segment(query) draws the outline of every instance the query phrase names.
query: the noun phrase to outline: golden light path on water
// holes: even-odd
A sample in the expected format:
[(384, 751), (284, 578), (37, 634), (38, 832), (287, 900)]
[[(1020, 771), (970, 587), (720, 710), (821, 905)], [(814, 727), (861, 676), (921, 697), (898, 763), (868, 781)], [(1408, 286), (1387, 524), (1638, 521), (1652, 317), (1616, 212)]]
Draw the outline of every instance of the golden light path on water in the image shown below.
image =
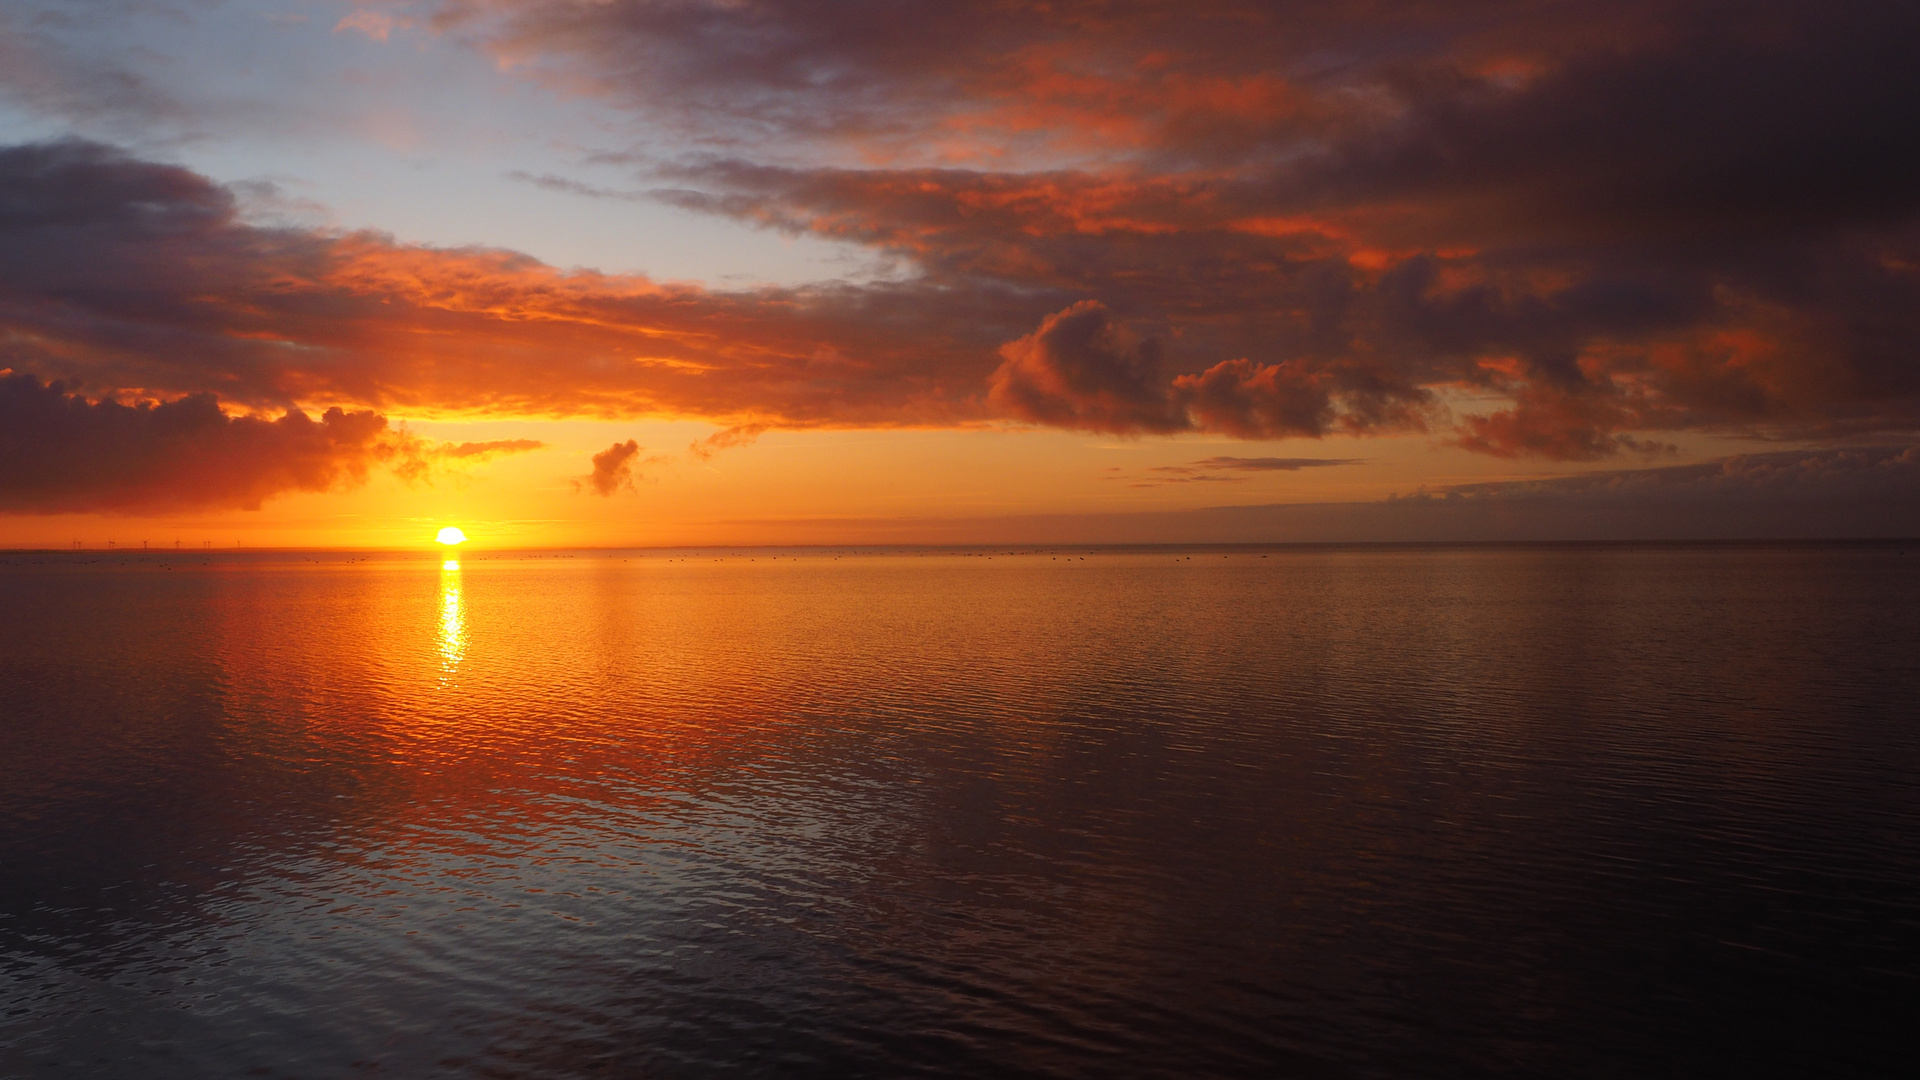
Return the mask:
[(438, 641), (441, 663), (441, 684), (445, 687), (457, 672), (466, 651), (468, 638), (463, 608), (461, 566), (457, 559), (448, 559), (442, 563), (440, 583), (440, 620)]
[(438, 530), (435, 541), (447, 548), (447, 558), (442, 562), (440, 595), (441, 605), (439, 643), (442, 671), (440, 681), (444, 688), (456, 673), (466, 650), (467, 636), (462, 604), (462, 579), (457, 546), (468, 539), (458, 526), (445, 526)]

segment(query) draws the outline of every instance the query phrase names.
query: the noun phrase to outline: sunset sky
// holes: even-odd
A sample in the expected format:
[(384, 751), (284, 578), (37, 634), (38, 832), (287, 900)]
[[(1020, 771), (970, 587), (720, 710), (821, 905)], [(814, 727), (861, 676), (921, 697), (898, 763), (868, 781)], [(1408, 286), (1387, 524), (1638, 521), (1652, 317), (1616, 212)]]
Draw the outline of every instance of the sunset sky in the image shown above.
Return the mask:
[(1920, 5), (1885, 3), (1566, 0), (1046, 3), (891, 0), (9, 0), (0, 22), (0, 546), (425, 546), (442, 524), (460, 524), (477, 548), (562, 545), (1883, 535), (1920, 532)]

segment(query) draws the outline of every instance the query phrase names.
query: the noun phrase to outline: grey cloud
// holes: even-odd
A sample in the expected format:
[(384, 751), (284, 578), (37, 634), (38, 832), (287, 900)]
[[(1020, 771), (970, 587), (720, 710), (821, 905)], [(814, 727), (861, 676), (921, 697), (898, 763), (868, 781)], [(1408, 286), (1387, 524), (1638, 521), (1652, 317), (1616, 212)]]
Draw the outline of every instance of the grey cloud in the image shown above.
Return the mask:
[(371, 468), (388, 464), (405, 470), (417, 457), (417, 448), (374, 412), (330, 409), (317, 421), (300, 411), (288, 411), (277, 419), (226, 415), (211, 394), (130, 405), (72, 394), (60, 383), (43, 384), (29, 375), (0, 371), (0, 512), (49, 513), (96, 511), (144, 513), (203, 508), (258, 509), (266, 500), (289, 491), (323, 491), (364, 482)]
[(504, 174), (507, 178), (547, 190), (597, 199), (607, 199), (623, 201), (657, 201), (657, 196), (650, 192), (621, 191), (602, 187), (569, 178), (551, 174), (534, 174), (521, 170), (513, 170)]
[(59, 20), (49, 20), (47, 11), (32, 19), (25, 10), (0, 16), (0, 97), (30, 112), (102, 127), (122, 135), (135, 135), (157, 123), (177, 124), (188, 120), (188, 111), (173, 97), (143, 75), (102, 56), (85, 54), (48, 29), (57, 27)]

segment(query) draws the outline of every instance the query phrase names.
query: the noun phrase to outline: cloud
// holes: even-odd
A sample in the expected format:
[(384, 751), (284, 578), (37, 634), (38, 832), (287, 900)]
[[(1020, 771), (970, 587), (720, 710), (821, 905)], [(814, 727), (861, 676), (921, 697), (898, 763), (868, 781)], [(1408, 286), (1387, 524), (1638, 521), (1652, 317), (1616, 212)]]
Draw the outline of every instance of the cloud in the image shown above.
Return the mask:
[[(450, 0), (393, 8), (489, 51), (508, 68), (625, 109), (704, 148), (633, 177), (649, 198), (763, 227), (861, 245), (894, 269), (882, 279), (729, 291), (554, 269), (508, 251), (412, 246), (378, 234), (263, 228), (240, 219), (228, 191), (188, 172), (76, 142), (0, 149), (0, 324), (9, 363), (100, 390), (219, 395), (256, 408), (341, 406), (412, 414), (696, 417), (722, 427), (974, 426), (1005, 420), (1127, 435), (1203, 432), (1250, 440), (1420, 431), (1481, 454), (1573, 461), (1662, 452), (1687, 432), (1805, 441), (1896, 439), (1920, 427), (1920, 144), (1887, 136), (1920, 126), (1920, 71), (1901, 51), (1920, 31), (1920, 9), (1890, 2), (1729, 7), (1715, 0), (1419, 3), (1054, 4), (1039, 10), (993, 3), (579, 4), (564, 0)], [(528, 182), (605, 197), (636, 195), (530, 174)]]
[(621, 489), (634, 490), (634, 463), (641, 450), (636, 441), (630, 439), (623, 443), (615, 443), (592, 457), (592, 472), (585, 478), (574, 481), (575, 490), (583, 490), (589, 487), (603, 497), (610, 497)]
[[(1197, 402), (1196, 425), (1248, 437), (1434, 425), (1431, 393), (1455, 389), (1511, 399), (1450, 433), (1460, 445), (1490, 453), (1578, 459), (1664, 446), (1658, 432), (1704, 430), (1804, 437), (1911, 429), (1920, 410), (1919, 147), (1885, 136), (1920, 123), (1920, 76), (1899, 50), (1920, 26), (1911, 4), (1782, 2), (1735, 11), (1710, 3), (1346, 4), (1050, 5), (1043, 13), (988, 4), (888, 5), (889, 18), (795, 6), (718, 8), (684, 19), (616, 4), (581, 13), (544, 3), (518, 4), (502, 35), (537, 59), (572, 61), (606, 76), (598, 91), (652, 113), (679, 114), (730, 146), (832, 133), (852, 142), (838, 165), (773, 166), (774, 153), (682, 164), (658, 196), (682, 206), (881, 248), (953, 289), (991, 287), (1102, 304), (1161, 343), (1160, 361)], [(1015, 415), (1111, 429), (1129, 414), (1142, 432), (1177, 425), (1139, 394), (1125, 411), (1047, 393), (1009, 396)], [(902, 36), (903, 25), (944, 27), (937, 36)]]
[[(1227, 456), (1215, 456), (1185, 465), (1149, 467), (1146, 471), (1155, 475), (1143, 481), (1135, 481), (1129, 486), (1148, 487), (1174, 483), (1203, 482), (1244, 482), (1250, 478), (1243, 475), (1216, 475), (1222, 472), (1243, 473), (1285, 471), (1359, 463), (1359, 459), (1281, 458), (1274, 457), (1246, 458)], [(1118, 475), (1107, 479), (1121, 479)], [(1117, 468), (1107, 471), (1119, 472)]]
[(227, 414), (211, 392), (129, 404), (107, 397), (91, 400), (58, 382), (45, 383), (31, 375), (0, 369), (0, 512), (51, 513), (94, 511), (145, 513), (198, 509), (259, 509), (268, 499), (292, 491), (319, 492), (360, 485), (374, 469), (385, 469), (407, 483), (430, 482), (446, 464), (474, 465), (502, 455), (542, 449), (544, 443), (523, 439), (451, 444), (419, 439), (370, 410), (327, 409), (317, 421), (301, 410), (287, 410), (277, 418)]
[(1250, 458), (1227, 456), (1215, 456), (1192, 463), (1192, 467), (1206, 469), (1249, 471), (1297, 471), (1301, 469), (1356, 464), (1361, 463), (1361, 459), (1293, 458), (1264, 457)]
[(414, 437), (403, 427), (396, 432), (391, 442), (393, 453), (390, 468), (395, 475), (409, 484), (424, 483), (431, 485), (436, 476), (444, 472), (457, 472), (460, 468), (480, 464), (502, 456), (544, 449), (546, 444), (537, 440), (522, 439), (456, 443), (434, 442)]
[(1121, 434), (1205, 431), (1249, 439), (1320, 437), (1337, 428), (1353, 432), (1423, 427), (1423, 410), (1431, 396), (1426, 390), (1343, 364), (1316, 366), (1307, 363), (1257, 364), (1244, 358), (1219, 363), (1201, 373), (1162, 380), (1159, 343), (1114, 321), (1103, 303), (1084, 301), (1046, 318), (1036, 331), (1002, 347), (1003, 362), (989, 379), (989, 402), (1017, 418), (1046, 425)]
[(562, 272), (510, 251), (406, 246), (380, 234), (250, 226), (236, 218), (232, 194), (186, 169), (138, 160), (100, 144), (67, 141), (0, 148), (0, 318), (9, 363), (92, 386), (158, 393), (218, 392), (222, 398), (264, 408), (329, 401), (423, 415), (693, 415), (734, 423), (747, 414), (787, 426), (924, 424), (977, 419), (994, 346), (1018, 333), (1019, 322), (994, 298), (934, 302), (924, 286), (846, 286), (718, 292), (624, 276)]
[[(1065, 356), (1035, 354), (1001, 371), (1000, 407), (1022, 419), (1142, 433), (1190, 426), (1248, 438), (1424, 429), (1447, 423), (1437, 396), (1457, 389), (1513, 402), (1476, 427), (1467, 416), (1452, 437), (1478, 451), (1572, 457), (1636, 450), (1664, 431), (1703, 430), (1799, 437), (1910, 429), (1920, 414), (1920, 239), (1920, 218), (1882, 228), (1870, 242), (1857, 231), (1703, 245), (1679, 236), (1672, 248), (1610, 244), (1390, 250), (1369, 232), (1364, 208), (1315, 216), (1284, 204), (1289, 187), (1214, 178), (1187, 181), (1102, 178), (1090, 173), (984, 174), (955, 170), (789, 170), (721, 162), (684, 170), (683, 176), (724, 194), (673, 195), (684, 204), (776, 227), (869, 244), (920, 267), (948, 295), (1059, 297), (1106, 307), (1108, 324), (1157, 343), (1159, 364), (1175, 378), (1178, 396), (1165, 410), (1137, 385), (1117, 413), (1111, 387), (1102, 402), (1082, 402), (1067, 392)], [(1122, 375), (1140, 365), (1110, 350), (1104, 358), (1081, 357), (1074, 371)]]
[(618, 191), (551, 174), (534, 174), (521, 170), (513, 170), (504, 174), (507, 178), (547, 190), (597, 199), (610, 199), (624, 201), (645, 201), (653, 198), (649, 193), (641, 192)]
[[(987, 0), (848, 0), (770, 4), (578, 3), (573, 0), (445, 0), (425, 6), (518, 71), (597, 96), (715, 146), (768, 146), (768, 158), (841, 147), (879, 161), (913, 154), (980, 164), (1042, 158), (1151, 168), (1162, 173), (1281, 166), (1311, 178), (1305, 191), (1323, 201), (1446, 198), (1456, 220), (1523, 211), (1538, 218), (1610, 214), (1706, 229), (1823, 192), (1824, 182), (1901, 201), (1916, 154), (1884, 137), (1913, 118), (1915, 77), (1902, 49), (1920, 17), (1900, 0), (1857, 0), (1841, 7), (1804, 0), (1733, 6), (1721, 0), (1462, 0), (1442, 5), (1410, 0), (1275, 5), (1265, 0), (1201, 0), (1184, 4), (1077, 2), (1024, 5)], [(1799, 214), (1858, 214), (1868, 206), (1810, 197)]]
[(348, 30), (357, 31), (372, 40), (383, 44), (387, 43), (392, 32), (397, 29), (404, 29), (412, 25), (410, 20), (367, 8), (357, 8), (339, 20), (333, 29), (335, 34)]
[(1335, 429), (1353, 433), (1423, 429), (1431, 392), (1386, 372), (1371, 371), (1349, 363), (1314, 365), (1293, 361), (1277, 364), (1256, 364), (1243, 358), (1218, 364), (1197, 375), (1183, 376), (1174, 381), (1175, 394), (1196, 428), (1248, 439), (1266, 439), (1299, 436), (1320, 437)]
[(442, 0), (434, 6), (439, 23), (475, 36), (502, 63), (569, 90), (595, 94), (708, 143), (743, 144), (756, 139), (786, 149), (798, 143), (854, 142), (898, 151), (916, 145), (949, 154), (1031, 149), (1088, 151), (1175, 146), (1193, 153), (1314, 131), (1340, 108), (1339, 75), (1365, 65), (1404, 64), (1420, 45), (1443, 47), (1502, 23), (1554, 28), (1557, 37), (1586, 22), (1578, 5), (1557, 5), (1557, 23), (1513, 2), (1455, 4), (1452, 14), (1419, 3), (1274, 5), (1251, 0), (1181, 4), (1077, 2), (1014, 6), (989, 0), (862, 0), (768, 4), (576, 3), (571, 0)]
[[(1244, 476), (1225, 476), (1179, 468), (1164, 467), (1147, 470), (1151, 473), (1158, 474), (1141, 479), (1131, 479), (1126, 486), (1136, 488), (1151, 488), (1174, 484), (1203, 483), (1244, 483), (1249, 479)], [(1106, 479), (1122, 479), (1116, 476)]]
[(1001, 347), (1002, 363), (989, 378), (989, 400), (1015, 417), (1047, 425), (1117, 433), (1181, 431), (1187, 424), (1173, 413), (1160, 377), (1159, 345), (1113, 322), (1105, 305), (1086, 300), (1047, 317), (1035, 331)]
[(71, 123), (100, 124), (127, 135), (137, 135), (157, 124), (177, 123), (187, 118), (187, 109), (152, 79), (114, 59), (95, 55), (64, 40), (57, 30), (72, 19), (44, 11), (27, 10), (0, 12), (0, 98), (28, 111), (61, 118)]
[(765, 424), (748, 424), (730, 427), (717, 432), (702, 440), (697, 440), (689, 444), (688, 453), (697, 460), (706, 461), (722, 450), (751, 444), (767, 429)]
[(130, 405), (111, 400), (90, 401), (56, 382), (47, 385), (28, 375), (0, 370), (0, 511), (38, 513), (97, 511), (144, 513), (206, 508), (258, 509), (268, 498), (290, 491), (324, 491), (363, 483), (371, 469), (381, 466), (405, 467), (420, 459), (420, 447), (374, 412), (329, 409), (317, 420), (291, 409), (276, 419), (225, 415), (211, 393)]
[(547, 447), (543, 441), (527, 439), (513, 439), (478, 442), (446, 443), (440, 445), (437, 452), (441, 457), (479, 462), (503, 455), (535, 451)]
[(1615, 429), (1627, 425), (1632, 414), (1628, 405), (1609, 392), (1570, 392), (1531, 386), (1519, 390), (1515, 408), (1467, 418), (1456, 441), (1458, 446), (1500, 457), (1533, 456), (1562, 461), (1603, 459), (1625, 451), (1652, 454), (1676, 452), (1674, 446), (1618, 433)]

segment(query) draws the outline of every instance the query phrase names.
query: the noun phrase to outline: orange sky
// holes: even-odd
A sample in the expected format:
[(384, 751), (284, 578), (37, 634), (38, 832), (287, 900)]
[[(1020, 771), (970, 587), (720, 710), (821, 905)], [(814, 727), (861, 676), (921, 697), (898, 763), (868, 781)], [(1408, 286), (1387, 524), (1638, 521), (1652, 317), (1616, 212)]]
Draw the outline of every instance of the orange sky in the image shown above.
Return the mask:
[[(76, 514), (0, 516), (0, 546), (48, 548), (106, 545), (199, 546), (433, 548), (433, 535), (445, 523), (461, 526), (471, 538), (467, 548), (753, 545), (980, 541), (982, 534), (940, 525), (955, 520), (1083, 513), (1135, 513), (1230, 505), (1372, 501), (1440, 485), (1565, 474), (1566, 468), (1488, 458), (1421, 437), (1248, 442), (1194, 437), (1137, 439), (1024, 429), (770, 432), (701, 461), (687, 446), (712, 434), (712, 426), (693, 422), (570, 421), (412, 422), (410, 430), (448, 442), (537, 439), (547, 447), (410, 482), (384, 472), (352, 488), (282, 494), (259, 508), (165, 515)], [(1169, 470), (1216, 457), (1330, 458), (1343, 452), (1366, 455), (1353, 465), (1258, 472), (1212, 471), (1223, 479), (1196, 482)], [(642, 445), (641, 459), (661, 457), (605, 498), (592, 493), (592, 454), (627, 438)], [(1033, 538), (1017, 524), (985, 534), (1006, 543)], [(901, 518), (916, 524), (910, 533), (900, 532)]]

